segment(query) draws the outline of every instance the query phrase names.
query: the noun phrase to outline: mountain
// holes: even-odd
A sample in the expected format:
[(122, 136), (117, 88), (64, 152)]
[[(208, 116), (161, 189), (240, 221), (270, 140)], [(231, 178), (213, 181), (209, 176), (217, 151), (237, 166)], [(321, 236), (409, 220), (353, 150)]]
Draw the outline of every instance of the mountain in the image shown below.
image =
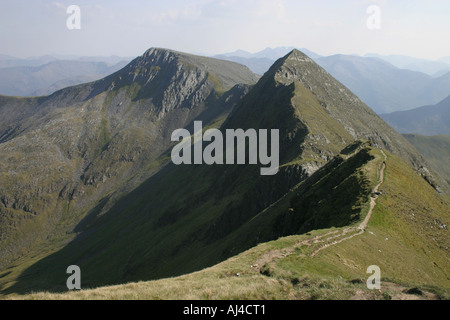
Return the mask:
[(25, 59), (18, 58), (6, 55), (1, 55), (0, 58), (0, 68), (19, 67), (35, 67), (50, 63), (51, 62), (58, 60), (58, 59), (50, 55), (48, 55), (37, 57), (32, 57)]
[(428, 135), (428, 136), (445, 134), (450, 135), (450, 96), (434, 106), (426, 106), (411, 110), (381, 115), (382, 118), (400, 133), (414, 133), (422, 135)]
[(450, 84), (450, 72), (438, 78), (434, 78), (425, 74), (408, 70), (399, 69), (388, 63), (376, 58), (367, 58), (355, 56), (340, 55), (318, 58), (317, 63), (327, 70), (327, 71), (351, 90), (375, 111), (380, 114), (411, 109), (426, 105), (437, 103), (448, 96)]
[(373, 57), (381, 59), (388, 62), (393, 65), (401, 69), (406, 69), (423, 73), (427, 74), (431, 76), (442, 75), (446, 73), (450, 72), (450, 64), (444, 60), (434, 61), (424, 59), (420, 59), (402, 55), (387, 55), (387, 56), (376, 54), (368, 54), (364, 57)]
[[(297, 186), (275, 205), (245, 226), (250, 238), (261, 230), (261, 220), (274, 219), (282, 215), (300, 216), (299, 210), (306, 209), (296, 206), (296, 199), (303, 194), (303, 200), (313, 208), (332, 211), (339, 210), (342, 204), (327, 201), (332, 199), (346, 201), (342, 194), (354, 194), (355, 188), (349, 188), (349, 184), (355, 186), (357, 181), (366, 181), (360, 190), (370, 189), (384, 177), (379, 190), (383, 192), (378, 198), (372, 199), (376, 204), (366, 226), (361, 230), (357, 224), (340, 228), (317, 230), (304, 234), (285, 237), (266, 243), (260, 243), (252, 248), (221, 263), (191, 274), (154, 281), (143, 281), (91, 289), (85, 287), (80, 291), (58, 294), (50, 292), (35, 292), (29, 295), (11, 295), (9, 299), (54, 300), (127, 300), (131, 299), (152, 300), (356, 300), (448, 300), (450, 296), (450, 285), (447, 273), (449, 240), (448, 233), (448, 204), (419, 176), (401, 159), (388, 153), (385, 167), (382, 175), (384, 157), (380, 150), (364, 147), (351, 158), (348, 153), (340, 155), (335, 161), (333, 170), (319, 170), (313, 176)], [(367, 289), (368, 266), (375, 264), (381, 269), (380, 291)], [(361, 196), (361, 204), (367, 207), (369, 201), (366, 196)], [(367, 154), (371, 155), (368, 161), (357, 154)], [(337, 176), (344, 172), (344, 180)], [(322, 196), (329, 190), (330, 197)], [(229, 241), (239, 244), (232, 237)], [(330, 189), (323, 189), (323, 183)], [(320, 197), (313, 196), (319, 191)], [(367, 214), (368, 208), (362, 213)]]
[(258, 78), (245, 67), (231, 62), (193, 56), (168, 50), (151, 49), (119, 71), (101, 80), (64, 89), (46, 97), (28, 98), (0, 97), (0, 179), (1, 183), (0, 194), (0, 269), (30, 252), (47, 252), (60, 245), (58, 241), (48, 244), (47, 238), (66, 240), (74, 235), (73, 228), (89, 213), (101, 208), (108, 209), (123, 195), (128, 193), (154, 174), (171, 160), (164, 153), (172, 143), (170, 139), (173, 130), (187, 126), (195, 119), (202, 119), (206, 124), (219, 121), (228, 114), (239, 99)]
[(450, 56), (446, 56), (448, 57), (444, 57), (440, 59), (439, 60), (439, 61), (445, 63), (450, 64)]
[(413, 145), (417, 148), (421, 154), (423, 154), (429, 164), (431, 169), (442, 177), (442, 181), (446, 181), (449, 189), (450, 187), (450, 135), (427, 136), (423, 136), (416, 134), (405, 134), (404, 137)]
[[(292, 47), (281, 47), (271, 48), (269, 47), (261, 51), (255, 53), (251, 53), (243, 50), (239, 50), (232, 52), (219, 55), (222, 56), (229, 57), (252, 58), (264, 58), (272, 60), (274, 62), (280, 58), (284, 56), (296, 48)], [(315, 56), (320, 56), (306, 49), (299, 49), (303, 52), (307, 54), (311, 54)]]
[(0, 55), (0, 61), (9, 60), (13, 60), (18, 59), (14, 57), (9, 55), (1, 54)]
[[(250, 68), (253, 72), (257, 74), (262, 75), (272, 66), (275, 61), (284, 56), (295, 48), (293, 47), (278, 47), (276, 48), (267, 48), (259, 52), (253, 54), (242, 50), (238, 50), (234, 52), (217, 55), (214, 57), (221, 59), (232, 61), (243, 64)], [(321, 56), (307, 49), (299, 49), (310, 57), (314, 59), (321, 57)]]
[(253, 54), (244, 50), (235, 50), (237, 51), (221, 54), (218, 56), (231, 57), (235, 57), (248, 58), (252, 57)]
[[(244, 66), (226, 61), (189, 55), (162, 49), (151, 49), (123, 69), (99, 81), (62, 90), (48, 97), (25, 99), (5, 97), (0, 112), (8, 115), (8, 126), (0, 132), (1, 179), (2, 273), (0, 277), (1, 290), (5, 293), (24, 293), (33, 290), (64, 290), (67, 265), (78, 264), (83, 271), (83, 285), (89, 287), (171, 277), (203, 269), (236, 255), (260, 243), (288, 235), (303, 234), (317, 229), (346, 227), (364, 218), (383, 160), (379, 148), (402, 158), (398, 163), (408, 168), (434, 198), (438, 198), (437, 187), (427, 175), (428, 183), (422, 177), (426, 171), (424, 159), (409, 142), (390, 127), (350, 91), (304, 54), (295, 50), (277, 61), (260, 80)], [(175, 165), (169, 160), (173, 144), (170, 138), (174, 129), (185, 128), (192, 132), (194, 120), (203, 120), (204, 128), (235, 129), (279, 129), (279, 173), (273, 176), (263, 176), (256, 165)], [(284, 198), (291, 201), (294, 216), (285, 210)]]
[[(132, 61), (135, 57), (123, 57), (112, 55), (114, 56), (107, 56), (109, 57), (101, 56), (89, 56), (77, 57), (76, 59), (77, 61), (92, 62), (102, 62), (106, 63), (110, 65), (115, 65), (124, 61), (128, 62)], [(63, 60), (65, 59), (60, 59)]]
[(220, 55), (216, 55), (215, 58), (220, 59), (236, 62), (246, 66), (253, 72), (259, 75), (263, 75), (273, 64), (275, 60), (268, 58), (260, 57), (262, 58), (246, 57), (232, 56)]
[(7, 55), (0, 54), (0, 68), (19, 67), (37, 67), (56, 61), (69, 61), (92, 62), (101, 62), (105, 63), (109, 65), (115, 65), (124, 61), (130, 61), (134, 59), (134, 57), (104, 56), (88, 56), (66, 55), (60, 55), (56, 54), (25, 58), (19, 58)]
[(100, 79), (123, 68), (128, 63), (124, 62), (120, 62), (114, 66), (110, 66), (103, 62), (60, 61), (59, 60), (37, 67), (16, 67), (0, 69), (0, 94), (15, 96), (31, 96), (48, 95), (62, 88), (92, 81)]
[(266, 58), (270, 59), (274, 61), (279, 59), (279, 58), (284, 56), (296, 48), (292, 47), (278, 47), (276, 48), (267, 48), (263, 50), (252, 55), (251, 57), (258, 58)]

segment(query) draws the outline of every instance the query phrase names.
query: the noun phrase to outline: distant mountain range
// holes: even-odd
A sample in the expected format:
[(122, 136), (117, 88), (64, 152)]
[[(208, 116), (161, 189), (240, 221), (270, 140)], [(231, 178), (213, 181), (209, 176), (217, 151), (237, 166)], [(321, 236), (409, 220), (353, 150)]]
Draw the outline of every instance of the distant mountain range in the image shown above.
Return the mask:
[(8, 55), (0, 54), (0, 68), (17, 67), (26, 67), (24, 66), (32, 67), (41, 66), (50, 62), (61, 60), (68, 61), (100, 62), (103, 62), (109, 65), (114, 65), (120, 62), (125, 61), (129, 62), (134, 58), (132, 57), (106, 56), (88, 56), (66, 55), (47, 55), (35, 57), (23, 58), (19, 58)]
[[(450, 72), (450, 57), (445, 57), (435, 61), (411, 57), (403, 55), (383, 55), (373, 53), (362, 56), (364, 57), (377, 58), (385, 61), (400, 69), (403, 69), (420, 72), (434, 77), (438, 77)], [(254, 59), (263, 59), (267, 61), (270, 60), (273, 62), (286, 54), (296, 48), (292, 47), (277, 47), (275, 48), (267, 48), (261, 51), (254, 53), (252, 53), (242, 50), (218, 55), (214, 56), (223, 59), (240, 58), (248, 63), (252, 64)], [(322, 56), (305, 48), (298, 49), (303, 52), (311, 58), (315, 60), (324, 56)], [(270, 65), (265, 69), (257, 65), (255, 65), (258, 70), (251, 70), (262, 75), (270, 66)], [(350, 55), (354, 56), (358, 57), (358, 55)]]
[[(250, 68), (254, 72), (260, 75), (264, 74), (273, 64), (279, 58), (284, 56), (295, 48), (293, 47), (278, 47), (276, 48), (267, 48), (259, 52), (255, 53), (250, 53), (246, 51), (240, 50), (233, 52), (217, 55), (213, 57), (226, 60), (237, 62), (245, 65)], [(300, 50), (309, 56), (309, 57), (315, 59), (321, 56), (307, 49), (304, 48)]]
[(97, 80), (123, 68), (133, 58), (113, 56), (108, 57), (94, 56), (90, 57), (61, 55), (49, 55), (37, 57), (24, 58), (18, 58), (7, 55), (0, 55), (0, 94), (4, 95), (19, 96), (34, 96), (47, 95), (66, 87)]
[(446, 134), (444, 135), (450, 135), (450, 96), (434, 106), (426, 106), (411, 110), (380, 115), (382, 118), (400, 133), (412, 133), (429, 136)]
[(97, 80), (117, 71), (124, 67), (129, 61), (123, 61), (111, 66), (103, 62), (72, 61), (56, 60), (40, 66), (27, 66), (0, 68), (0, 94), (14, 96), (38, 96), (47, 95), (66, 87)]
[(40, 66), (48, 63), (54, 61), (58, 60), (58, 59), (52, 56), (48, 55), (37, 57), (33, 57), (24, 59), (13, 57), (8, 55), (4, 55), (0, 54), (0, 68), (17, 67), (27, 66), (31, 67)]
[[(277, 47), (275, 48), (267, 48), (261, 51), (255, 53), (251, 53), (243, 50), (239, 50), (232, 52), (226, 53), (219, 56), (231, 57), (252, 58), (265, 58), (270, 59), (274, 61), (284, 56), (296, 48), (294, 47)], [(309, 50), (305, 48), (302, 48), (297, 50), (299, 50), (309, 56), (309, 57), (314, 59), (320, 57), (320, 55)]]
[(345, 85), (373, 109), (380, 114), (413, 109), (425, 105), (430, 105), (435, 104), (447, 97), (450, 93), (450, 72), (442, 76), (435, 78), (423, 73), (404, 69), (400, 69), (383, 60), (376, 58), (363, 57), (343, 55), (336, 55), (317, 59), (316, 61), (331, 74)]
[(450, 72), (450, 59), (443, 58), (437, 61), (433, 61), (422, 59), (420, 59), (402, 55), (386, 55), (372, 54), (368, 54), (364, 57), (373, 57), (378, 58), (384, 60), (401, 69), (406, 69), (423, 73), (433, 76), (437, 77), (449, 72)]
[(443, 62), (449, 64), (450, 64), (450, 56), (446, 56), (448, 57), (444, 57), (438, 60), (438, 61)]

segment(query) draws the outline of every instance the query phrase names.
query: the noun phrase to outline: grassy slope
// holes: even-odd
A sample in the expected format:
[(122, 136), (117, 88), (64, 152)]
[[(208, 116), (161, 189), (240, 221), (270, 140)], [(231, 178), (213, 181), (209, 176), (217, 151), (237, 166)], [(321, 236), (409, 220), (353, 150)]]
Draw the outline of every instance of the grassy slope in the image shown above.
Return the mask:
[[(218, 265), (198, 272), (175, 278), (100, 288), (64, 294), (37, 293), (25, 296), (12, 296), (8, 298), (29, 299), (347, 299), (354, 298), (361, 299), (410, 298), (414, 296), (403, 294), (402, 289), (418, 287), (430, 298), (449, 298), (450, 290), (449, 243), (448, 230), (440, 228), (443, 224), (447, 225), (450, 221), (448, 204), (421, 178), (400, 159), (389, 154), (384, 183), (381, 187), (383, 194), (379, 199), (368, 227), (365, 233), (321, 251), (315, 256), (311, 256), (314, 246), (301, 245), (301, 241), (310, 241), (315, 237), (341, 229), (318, 230), (301, 236), (292, 236), (259, 245)], [(368, 290), (365, 286), (366, 270), (369, 265), (377, 265), (382, 269), (382, 292)], [(375, 162), (379, 163), (381, 158), (379, 153), (375, 160), (368, 163), (368, 173), (373, 178), (373, 167)]]

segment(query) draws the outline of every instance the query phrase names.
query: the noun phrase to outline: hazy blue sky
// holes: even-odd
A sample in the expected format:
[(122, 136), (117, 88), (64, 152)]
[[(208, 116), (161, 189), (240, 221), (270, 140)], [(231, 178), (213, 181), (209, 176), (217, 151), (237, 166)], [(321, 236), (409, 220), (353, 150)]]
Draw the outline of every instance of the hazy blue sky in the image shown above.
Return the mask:
[[(240, 49), (255, 52), (267, 47), (288, 46), (307, 48), (320, 54), (351, 53), (362, 54), (369, 53), (392, 54), (402, 54), (431, 59), (435, 59), (450, 55), (450, 0), (317, 0), (313, 1), (291, 0), (175, 0), (158, 1), (132, 0), (125, 1), (107, 0), (0, 0), (0, 53), (23, 57), (51, 54), (138, 56), (151, 47), (164, 47), (183, 51), (210, 54), (228, 52)], [(74, 4), (81, 8), (81, 30), (70, 30), (66, 27), (67, 7)], [(381, 30), (369, 30), (366, 23), (369, 16), (366, 9), (371, 5), (378, 5), (381, 10)]]

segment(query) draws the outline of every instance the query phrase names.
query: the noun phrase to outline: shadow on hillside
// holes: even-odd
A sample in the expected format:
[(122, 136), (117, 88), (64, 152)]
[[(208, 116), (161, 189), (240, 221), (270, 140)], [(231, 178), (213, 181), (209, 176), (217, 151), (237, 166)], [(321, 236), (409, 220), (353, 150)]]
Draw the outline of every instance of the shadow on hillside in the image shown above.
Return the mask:
[[(182, 221), (187, 212), (176, 210), (177, 199), (170, 204), (163, 204), (165, 181), (171, 184), (174, 177), (183, 181), (184, 177), (181, 169), (170, 164), (135, 190), (120, 200), (106, 215), (98, 216), (106, 202), (105, 198), (74, 228), (80, 235), (61, 250), (39, 261), (23, 272), (12, 287), (2, 293), (7, 294), (13, 293), (24, 294), (34, 291), (66, 292), (67, 266), (78, 265), (81, 269), (82, 289), (94, 287), (175, 276), (196, 271), (213, 265), (263, 242), (294, 234), (302, 234), (313, 230), (334, 227), (343, 227), (359, 219), (360, 208), (363, 204), (362, 199), (368, 198), (370, 193), (369, 182), (358, 175), (358, 169), (373, 158), (366, 152), (360, 152), (347, 160), (337, 158), (327, 164), (295, 189), (286, 203), (273, 201), (274, 205), (260, 214), (262, 208), (252, 208), (247, 197), (256, 197), (258, 193), (243, 195), (242, 203), (233, 203), (218, 213), (216, 221), (225, 227), (217, 229), (217, 224), (203, 224), (198, 227), (198, 232), (192, 233), (193, 228), (180, 231), (180, 224), (175, 224), (176, 219)], [(190, 208), (194, 211), (213, 198), (202, 195), (193, 197), (191, 202), (181, 202), (181, 208)], [(205, 174), (204, 167), (200, 166), (187, 175), (196, 183), (195, 178)], [(147, 203), (150, 198), (150, 206), (168, 209), (157, 217)], [(242, 215), (250, 210), (253, 214), (244, 219)], [(173, 245), (163, 242), (173, 238)], [(216, 195), (228, 192), (224, 188)], [(256, 183), (263, 185), (264, 179)], [(289, 190), (282, 190), (287, 195)], [(163, 229), (164, 237), (160, 234)], [(154, 196), (161, 193), (161, 197)]]
[[(66, 282), (70, 274), (66, 273), (67, 267), (71, 265), (78, 265), (81, 269), (81, 273), (82, 289), (88, 288), (83, 285), (86, 275), (84, 266), (88, 259), (93, 259), (105, 249), (95, 245), (89, 247), (89, 241), (96, 236), (97, 231), (103, 232), (108, 226), (109, 221), (114, 219), (114, 216), (122, 220), (127, 218), (119, 214), (124, 211), (131, 200), (139, 198), (158, 177), (164, 170), (162, 171), (146, 181), (138, 188), (118, 201), (110, 211), (106, 215), (100, 216), (99, 215), (108, 199), (104, 198), (80, 221), (74, 229), (74, 232), (78, 233), (77, 237), (60, 250), (38, 261), (25, 270), (17, 279), (15, 284), (1, 293), (6, 294), (26, 294), (39, 291), (48, 291), (58, 293), (67, 292)], [(114, 242), (120, 234), (117, 230), (113, 230), (110, 234), (102, 234), (106, 238), (110, 237), (110, 241)], [(79, 247), (83, 248), (83, 252), (79, 252)], [(104, 282), (105, 286), (113, 282)], [(108, 265), (108, 260), (103, 262)]]
[[(69, 276), (66, 272), (67, 266), (76, 265), (80, 266), (82, 273), (82, 283), (91, 286), (110, 284), (121, 281), (125, 274), (129, 274), (133, 267), (127, 264), (123, 269), (115, 268), (115, 261), (108, 261), (108, 256), (102, 263), (106, 264), (101, 268), (106, 271), (95, 281), (90, 282), (91, 273), (84, 266), (89, 264), (104, 253), (108, 245), (117, 243), (119, 238), (130, 237), (129, 241), (124, 241), (126, 245), (118, 249), (132, 262), (140, 253), (130, 253), (128, 245), (142, 246), (143, 239), (132, 239), (133, 228), (140, 228), (159, 207), (166, 205), (161, 198), (153, 195), (160, 193), (163, 188), (157, 188), (158, 184), (167, 187), (173, 187), (169, 184), (161, 183), (170, 171), (177, 171), (172, 164), (168, 164), (156, 174), (143, 183), (132, 192), (122, 197), (105, 215), (98, 216), (109, 200), (107, 197), (100, 200), (97, 204), (74, 228), (77, 237), (60, 250), (40, 260), (28, 268), (16, 279), (16, 283), (8, 289), (2, 292), (6, 294), (13, 293), (24, 294), (33, 291), (51, 290), (53, 292), (67, 292), (66, 281)], [(200, 120), (206, 123), (212, 123), (225, 114), (229, 113), (240, 99), (248, 90), (247, 86), (237, 85), (221, 96), (212, 93), (206, 101), (213, 106), (204, 110), (195, 120)], [(194, 119), (185, 127), (193, 133)], [(149, 208), (144, 205), (148, 198), (154, 199)], [(160, 157), (170, 156), (170, 148)], [(171, 181), (177, 183), (176, 174), (172, 174)], [(132, 220), (127, 213), (130, 212), (134, 215)], [(154, 225), (150, 224), (146, 226), (152, 229)], [(95, 261), (93, 267), (101, 262)], [(112, 265), (109, 271), (107, 265)]]

